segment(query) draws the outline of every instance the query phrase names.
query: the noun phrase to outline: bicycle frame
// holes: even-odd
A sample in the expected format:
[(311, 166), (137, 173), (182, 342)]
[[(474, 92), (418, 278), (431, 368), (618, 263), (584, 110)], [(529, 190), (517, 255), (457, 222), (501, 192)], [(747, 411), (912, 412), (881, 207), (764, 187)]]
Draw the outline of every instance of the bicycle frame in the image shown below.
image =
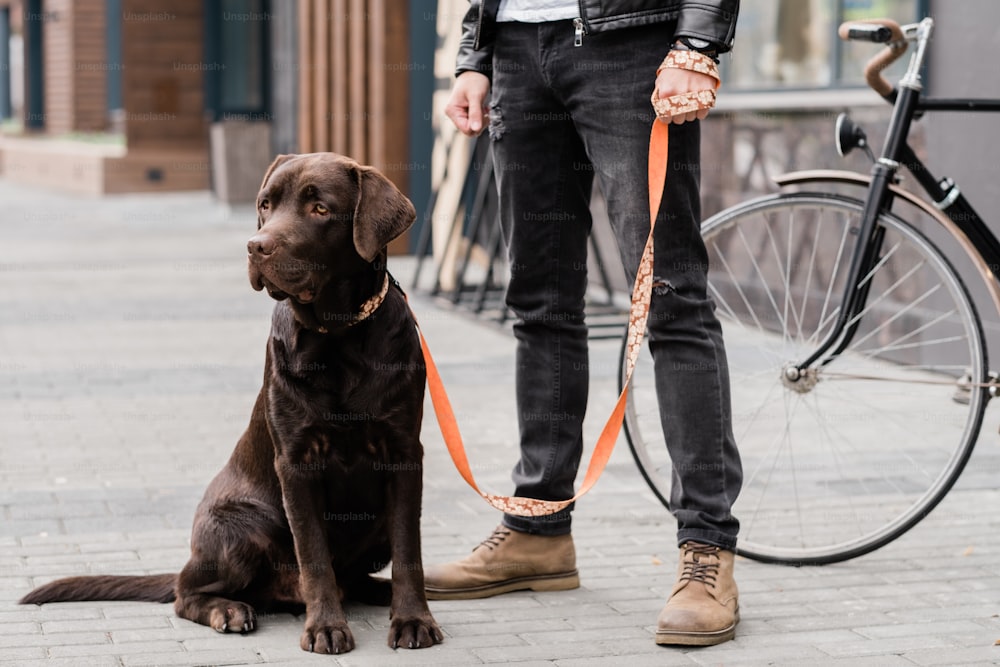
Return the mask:
[[(867, 276), (878, 261), (884, 232), (877, 223), (879, 216), (891, 209), (894, 198), (901, 197), (920, 207), (959, 238), (967, 241), (967, 249), (983, 275), (997, 308), (1000, 313), (1000, 243), (951, 179), (936, 179), (907, 143), (910, 126), (914, 118), (927, 111), (1000, 112), (1000, 99), (921, 99), (922, 89), (920, 73), (934, 21), (926, 17), (922, 22), (906, 29), (917, 40), (917, 49), (897, 90), (888, 96), (894, 107), (883, 149), (868, 178), (849, 172), (801, 172), (778, 179), (780, 185), (825, 179), (867, 185), (868, 192), (864, 205), (860, 228), (848, 271), (842, 307), (836, 322), (827, 337), (807, 359), (788, 368), (788, 381), (798, 381), (814, 363), (824, 367), (836, 358), (852, 340), (860, 323), (860, 316), (866, 305), (869, 285)], [(905, 165), (934, 203), (933, 208), (924, 201), (894, 185), (895, 177), (900, 167)]]

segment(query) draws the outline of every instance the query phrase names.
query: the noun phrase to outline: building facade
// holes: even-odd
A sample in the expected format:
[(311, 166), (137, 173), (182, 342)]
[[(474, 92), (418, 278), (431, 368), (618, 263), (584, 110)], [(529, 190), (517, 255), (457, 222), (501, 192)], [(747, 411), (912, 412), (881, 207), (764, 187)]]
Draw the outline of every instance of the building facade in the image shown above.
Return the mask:
[(428, 197), (431, 141), (429, 132), (435, 29), (423, 3), (405, 0), (0, 0), (0, 174), (7, 179), (94, 194), (211, 188), (223, 202), (252, 202), (264, 170), (276, 154), (328, 150), (349, 154), (386, 172), (418, 205)]

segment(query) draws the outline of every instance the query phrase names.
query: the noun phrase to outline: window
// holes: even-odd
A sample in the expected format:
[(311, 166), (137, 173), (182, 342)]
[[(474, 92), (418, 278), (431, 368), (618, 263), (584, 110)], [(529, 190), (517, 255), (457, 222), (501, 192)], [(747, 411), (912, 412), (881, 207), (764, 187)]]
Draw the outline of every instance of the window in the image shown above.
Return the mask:
[[(880, 47), (874, 44), (842, 42), (835, 33), (841, 21), (880, 17), (892, 18), (902, 24), (920, 20), (923, 0), (742, 0), (733, 56), (724, 60), (727, 70), (725, 79), (730, 90), (765, 90), (863, 86), (862, 66)], [(900, 74), (905, 68), (905, 58), (897, 62), (888, 72), (889, 77)]]
[(205, 72), (207, 106), (212, 110), (215, 120), (269, 120), (268, 79), (269, 55), (270, 0), (210, 0), (204, 4), (206, 21)]

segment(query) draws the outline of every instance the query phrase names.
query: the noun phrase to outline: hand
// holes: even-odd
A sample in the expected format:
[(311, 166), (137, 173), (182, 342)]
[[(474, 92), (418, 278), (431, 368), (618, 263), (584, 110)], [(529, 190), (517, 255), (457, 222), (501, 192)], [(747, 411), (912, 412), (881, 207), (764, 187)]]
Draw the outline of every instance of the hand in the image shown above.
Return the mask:
[(468, 136), (476, 136), (481, 132), (488, 120), (487, 98), (490, 90), (490, 81), (488, 77), (478, 72), (472, 71), (464, 71), (457, 77), (450, 97), (445, 108), (445, 115), (450, 118), (458, 130)]
[[(714, 90), (717, 84), (716, 80), (711, 76), (690, 70), (668, 67), (661, 70), (656, 79), (656, 91), (661, 100), (675, 95), (704, 90)], [(660, 118), (665, 122), (680, 124), (697, 119), (702, 120), (707, 117), (709, 110), (704, 108), (671, 118)]]

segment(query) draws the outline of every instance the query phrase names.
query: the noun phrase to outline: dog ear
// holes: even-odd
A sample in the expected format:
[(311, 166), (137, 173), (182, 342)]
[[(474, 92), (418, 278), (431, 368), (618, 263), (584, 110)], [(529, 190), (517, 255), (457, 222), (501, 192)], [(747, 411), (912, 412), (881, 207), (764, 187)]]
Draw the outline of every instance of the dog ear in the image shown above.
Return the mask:
[(409, 199), (399, 191), (393, 183), (375, 168), (360, 165), (355, 169), (358, 176), (359, 192), (354, 214), (353, 233), (354, 244), (359, 255), (367, 262), (371, 262), (388, 243), (397, 237), (412, 225), (416, 217), (415, 209)]
[(266, 171), (259, 189), (262, 189), (267, 182), (271, 175), (276, 169), (276, 168), (293, 158), (298, 156), (295, 154), (279, 154), (270, 165)]

